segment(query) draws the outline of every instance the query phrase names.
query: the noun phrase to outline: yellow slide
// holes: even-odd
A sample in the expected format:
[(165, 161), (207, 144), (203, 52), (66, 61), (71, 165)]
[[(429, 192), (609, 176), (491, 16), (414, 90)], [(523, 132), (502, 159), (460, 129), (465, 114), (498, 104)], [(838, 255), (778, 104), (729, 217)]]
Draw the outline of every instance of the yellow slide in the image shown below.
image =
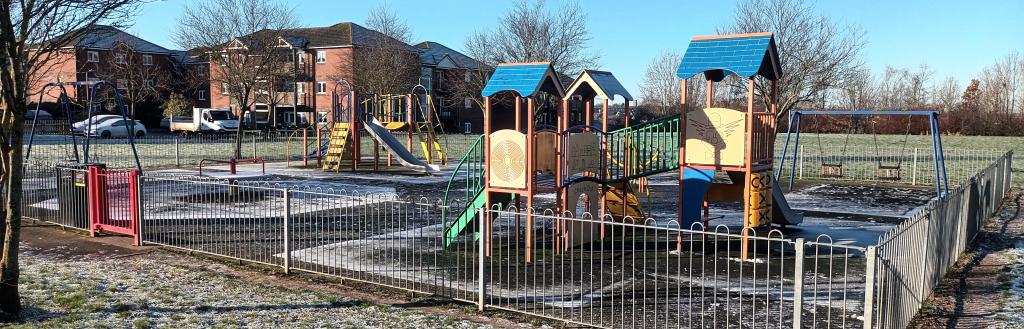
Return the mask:
[(638, 199), (629, 182), (621, 182), (623, 183), (612, 184), (608, 185), (608, 189), (605, 194), (605, 199), (606, 211), (616, 220), (620, 221), (627, 216), (631, 217), (637, 221), (642, 221), (646, 218)]

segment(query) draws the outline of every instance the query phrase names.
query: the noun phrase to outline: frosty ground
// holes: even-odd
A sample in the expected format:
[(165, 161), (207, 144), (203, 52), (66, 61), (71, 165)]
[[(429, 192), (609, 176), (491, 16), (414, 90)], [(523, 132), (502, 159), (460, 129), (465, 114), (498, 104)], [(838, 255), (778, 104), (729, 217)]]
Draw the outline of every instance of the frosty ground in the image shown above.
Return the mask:
[[(534, 326), (484, 316), (464, 305), (446, 305), (436, 306), (362, 292), (333, 283), (311, 282), (301, 277), (282, 278), (260, 269), (245, 268), (157, 249), (132, 247), (122, 238), (89, 239), (53, 228), (26, 227), (23, 234), (21, 288), (25, 307), (24, 322), (14, 327), (253, 327), (381, 327), (442, 328), (529, 327)], [(395, 307), (396, 303), (411, 307)]]

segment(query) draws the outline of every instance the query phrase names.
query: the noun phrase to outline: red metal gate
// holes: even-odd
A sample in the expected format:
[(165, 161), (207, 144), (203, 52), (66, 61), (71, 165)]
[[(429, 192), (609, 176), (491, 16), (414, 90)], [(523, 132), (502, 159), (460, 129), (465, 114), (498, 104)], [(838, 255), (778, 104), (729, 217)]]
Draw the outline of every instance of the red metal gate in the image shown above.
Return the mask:
[(138, 225), (139, 221), (139, 199), (138, 170), (109, 170), (96, 166), (89, 166), (88, 171), (88, 178), (89, 228), (91, 236), (95, 236), (99, 233), (106, 232), (133, 236), (135, 245), (139, 245)]

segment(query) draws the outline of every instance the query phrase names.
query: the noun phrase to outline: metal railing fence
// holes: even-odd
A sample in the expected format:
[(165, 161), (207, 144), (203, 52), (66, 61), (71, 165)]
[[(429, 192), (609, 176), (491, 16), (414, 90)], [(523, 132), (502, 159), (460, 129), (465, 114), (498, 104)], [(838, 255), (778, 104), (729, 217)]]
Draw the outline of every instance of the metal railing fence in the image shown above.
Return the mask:
[(941, 197), (932, 201), (929, 205), (895, 228), (881, 236), (877, 244), (869, 248), (869, 253), (876, 255), (869, 280), (876, 294), (867, 298), (868, 312), (864, 317), (870, 320), (864, 328), (903, 328), (907, 326), (940, 281), (972, 242), (988, 217), (997, 211), (1011, 187), (1012, 152), (1007, 152), (978, 173)]

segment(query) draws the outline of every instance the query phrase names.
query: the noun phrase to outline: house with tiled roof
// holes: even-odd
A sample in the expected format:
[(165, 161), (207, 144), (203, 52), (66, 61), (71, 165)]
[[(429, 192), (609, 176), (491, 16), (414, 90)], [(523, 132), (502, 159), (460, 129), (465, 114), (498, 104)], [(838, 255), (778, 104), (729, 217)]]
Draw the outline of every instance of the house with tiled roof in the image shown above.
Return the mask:
[[(256, 103), (253, 111), (256, 123), (276, 126), (302, 126), (317, 120), (326, 120), (331, 108), (331, 94), (340, 78), (352, 83), (358, 83), (359, 77), (354, 76), (354, 64), (356, 59), (365, 48), (373, 46), (375, 38), (388, 38), (379, 32), (351, 22), (343, 22), (329, 26), (279, 30), (281, 46), (295, 53), (290, 64), (293, 70), (291, 82), (278, 84), (277, 90), (271, 92), (281, 93), (280, 101), (275, 104)], [(211, 106), (218, 108), (237, 108), (233, 104), (227, 89), (219, 83), (217, 77), (212, 77), (210, 87), (212, 93)], [(400, 42), (398, 44), (405, 46), (411, 56), (417, 56), (419, 49)], [(244, 36), (234, 41), (244, 44)], [(211, 70), (211, 74), (217, 74), (216, 70)]]
[[(29, 80), (33, 83), (29, 90), (36, 91), (41, 90), (46, 83), (55, 82), (79, 82), (101, 80), (113, 76), (116, 70), (123, 70), (126, 65), (137, 65), (169, 70), (175, 64), (172, 51), (114, 27), (103, 25), (96, 25), (83, 28), (88, 30), (85, 34), (76, 32), (57, 37), (46, 42), (61, 44), (60, 48), (51, 56), (50, 65), (41, 69)], [(55, 102), (59, 95), (57, 89), (53, 89), (42, 97), (42, 102)], [(84, 90), (68, 89), (69, 97), (76, 98), (85, 97)], [(125, 81), (111, 81), (120, 86), (124, 85)], [(153, 112), (154, 103), (145, 110)], [(33, 95), (33, 101), (39, 99), (37, 95)], [(160, 120), (158, 114), (155, 120)]]
[(483, 64), (464, 54), (437, 42), (425, 41), (414, 46), (419, 49), (421, 68), (420, 84), (429, 90), (436, 101), (441, 121), (446, 132), (467, 133), (477, 133), (482, 131), (483, 125), (483, 112), (479, 105), (462, 92), (455, 91), (458, 87), (453, 85), (468, 82), (475, 71), (486, 69)]

